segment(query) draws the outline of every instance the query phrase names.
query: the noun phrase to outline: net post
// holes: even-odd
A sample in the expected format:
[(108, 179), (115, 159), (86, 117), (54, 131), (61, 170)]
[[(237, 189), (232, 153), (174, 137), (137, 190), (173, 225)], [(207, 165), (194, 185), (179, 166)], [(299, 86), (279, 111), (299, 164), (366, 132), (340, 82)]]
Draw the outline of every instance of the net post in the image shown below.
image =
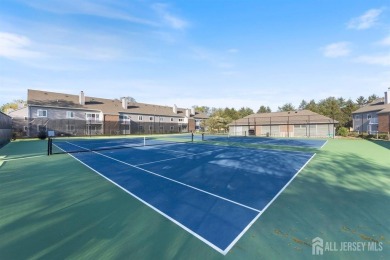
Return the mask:
[(206, 141), (204, 139), (204, 133), (202, 133), (202, 141)]
[(144, 146), (146, 146), (146, 136), (144, 136), (143, 141)]
[(48, 141), (47, 154), (48, 156), (52, 155), (52, 138), (50, 137), (49, 136)]
[(50, 139), (51, 141), (50, 137), (48, 137), (47, 146), (47, 153), (48, 157), (50, 154)]
[(191, 142), (195, 141), (194, 140), (194, 133), (191, 133)]

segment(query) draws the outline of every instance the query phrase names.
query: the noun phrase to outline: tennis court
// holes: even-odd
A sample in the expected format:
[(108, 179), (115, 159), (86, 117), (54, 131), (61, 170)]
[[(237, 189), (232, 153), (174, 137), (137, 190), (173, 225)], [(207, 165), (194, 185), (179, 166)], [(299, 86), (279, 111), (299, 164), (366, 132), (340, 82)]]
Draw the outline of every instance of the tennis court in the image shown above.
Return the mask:
[(68, 152), (77, 160), (109, 181), (167, 218), (204, 242), (222, 254), (226, 254), (245, 232), (307, 163), (314, 155), (314, 153), (270, 150), (221, 146), (198, 143), (188, 143), (188, 137), (181, 137), (183, 142), (162, 144), (158, 140), (154, 140), (147, 146), (145, 140), (135, 138), (131, 139), (75, 140), (69, 140), (54, 142), (53, 149)]
[(288, 146), (298, 148), (320, 148), (325, 145), (327, 141), (323, 139), (308, 139), (286, 138), (279, 138), (265, 137), (247, 136), (213, 135), (205, 135), (203, 139), (206, 141), (219, 141), (232, 142), (244, 144), (251, 144), (255, 145), (256, 144), (265, 145)]
[[(316, 237), (336, 243), (347, 241), (369, 242), (382, 245), (383, 250), (352, 252), (348, 251), (326, 252), (326, 259), (389, 259), (389, 219), (390, 209), (387, 205), (389, 196), (389, 143), (384, 141), (346, 140), (329, 140), (321, 149), (278, 145), (256, 145), (227, 141), (200, 141), (199, 135), (194, 137), (194, 142), (182, 135), (162, 142), (152, 138), (73, 138), (63, 138), (53, 142), (53, 152), (62, 154), (47, 156), (47, 141), (25, 140), (12, 142), (0, 149), (0, 258), (5, 259), (89, 259), (93, 258), (120, 259), (250, 259), (274, 258), (302, 259), (312, 257), (312, 240)], [(74, 152), (66, 153), (59, 148)]]

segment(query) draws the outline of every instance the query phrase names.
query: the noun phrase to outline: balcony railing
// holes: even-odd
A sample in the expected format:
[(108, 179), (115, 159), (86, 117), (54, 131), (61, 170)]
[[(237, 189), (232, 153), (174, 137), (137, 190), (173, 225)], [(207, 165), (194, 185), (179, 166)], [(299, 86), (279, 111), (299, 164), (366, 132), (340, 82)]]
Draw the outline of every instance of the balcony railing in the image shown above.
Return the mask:
[(378, 118), (372, 118), (370, 119), (369, 120), (369, 124), (378, 124)]
[(103, 124), (103, 120), (99, 119), (86, 119), (86, 123), (89, 124)]

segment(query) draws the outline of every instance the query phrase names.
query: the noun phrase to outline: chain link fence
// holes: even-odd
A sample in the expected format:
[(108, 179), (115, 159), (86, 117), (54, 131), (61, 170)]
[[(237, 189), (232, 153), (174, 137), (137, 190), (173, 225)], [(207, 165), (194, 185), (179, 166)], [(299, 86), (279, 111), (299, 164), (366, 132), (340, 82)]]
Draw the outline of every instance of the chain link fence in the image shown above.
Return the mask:
[(335, 133), (334, 125), (338, 123), (337, 121), (317, 115), (294, 115), (292, 116), (257, 117), (244, 118), (235, 121), (229, 125), (229, 135), (234, 136), (251, 136), (282, 137), (333, 137)]
[(160, 134), (189, 133), (188, 124), (184, 123), (154, 122), (138, 122), (129, 120), (123, 121), (111, 120), (89, 120), (67, 119), (58, 119), (36, 118), (31, 119), (25, 118), (13, 118), (13, 130), (17, 135), (19, 137), (37, 137), (39, 132), (54, 131), (56, 136), (81, 136), (104, 135), (137, 135)]
[(1, 112), (0, 113), (0, 147), (4, 146), (6, 144), (11, 140), (12, 136), (12, 119), (8, 116)]

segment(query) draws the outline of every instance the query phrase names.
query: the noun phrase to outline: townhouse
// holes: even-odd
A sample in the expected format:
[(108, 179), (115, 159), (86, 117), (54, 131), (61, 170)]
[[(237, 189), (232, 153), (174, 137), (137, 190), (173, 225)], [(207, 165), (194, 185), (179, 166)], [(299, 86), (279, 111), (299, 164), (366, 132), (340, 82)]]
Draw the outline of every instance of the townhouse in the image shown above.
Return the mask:
[(202, 121), (208, 118), (206, 114), (200, 113), (192, 109), (179, 108), (175, 105), (171, 107), (158, 105), (134, 102), (130, 102), (127, 98), (117, 99), (109, 99), (86, 96), (82, 90), (79, 95), (60, 93), (28, 89), (27, 106), (23, 111), (14, 111), (10, 113), (19, 130), (22, 129), (25, 136), (34, 137), (41, 131), (46, 131), (50, 130), (55, 131), (56, 135), (67, 136), (98, 135), (141, 134), (155, 134), (178, 133), (198, 131), (202, 130)]
[(384, 98), (380, 98), (360, 108), (352, 113), (353, 117), (353, 130), (360, 133), (376, 134), (379, 133), (390, 133), (390, 88), (384, 93)]

